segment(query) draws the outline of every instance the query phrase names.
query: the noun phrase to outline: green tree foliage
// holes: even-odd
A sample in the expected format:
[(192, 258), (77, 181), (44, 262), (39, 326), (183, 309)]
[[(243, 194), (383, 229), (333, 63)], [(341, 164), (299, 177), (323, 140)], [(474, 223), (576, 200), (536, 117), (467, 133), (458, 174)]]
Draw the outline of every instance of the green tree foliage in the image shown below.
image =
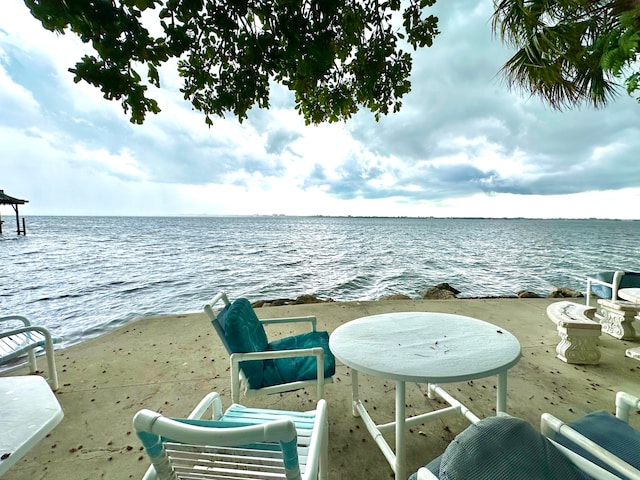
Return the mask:
[(620, 79), (624, 81), (629, 95), (639, 90), (640, 70), (637, 62), (640, 51), (640, 0), (494, 0), (493, 30), (507, 43), (518, 50), (502, 69), (510, 87), (517, 87), (539, 96), (555, 108), (575, 107), (586, 102), (598, 108), (605, 106), (616, 93)]
[(106, 99), (119, 100), (133, 123), (143, 124), (147, 112), (159, 113), (158, 102), (148, 96), (148, 84), (160, 87), (159, 67), (172, 59), (178, 59), (178, 70), (183, 80), (181, 91), (194, 108), (204, 113), (208, 124), (212, 124), (212, 118), (232, 112), (241, 122), (253, 106), (269, 108), (270, 84), (278, 82), (294, 92), (296, 108), (308, 123), (332, 122), (347, 119), (362, 107), (369, 108), (377, 117), (400, 110), (402, 96), (410, 91), (411, 54), (401, 48), (430, 46), (438, 33), (437, 17), (423, 13), (436, 0), (271, 0), (25, 0), (25, 4), (46, 29), (63, 34), (71, 31), (93, 47), (95, 54), (85, 56), (71, 69), (76, 82), (85, 81), (101, 89)]

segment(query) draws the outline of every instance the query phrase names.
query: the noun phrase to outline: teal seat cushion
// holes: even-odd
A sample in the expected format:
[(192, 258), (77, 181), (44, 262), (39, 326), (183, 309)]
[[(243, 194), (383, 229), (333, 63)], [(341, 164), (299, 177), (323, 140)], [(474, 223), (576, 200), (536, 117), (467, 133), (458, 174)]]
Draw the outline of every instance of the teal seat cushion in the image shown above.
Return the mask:
[[(597, 444), (636, 468), (640, 469), (640, 433), (625, 422), (606, 411), (596, 411), (583, 417), (570, 425), (574, 429)], [(554, 440), (616, 475), (621, 475), (601, 461), (571, 441), (556, 433)]]
[[(224, 332), (228, 347), (232, 353), (262, 352), (268, 350), (268, 340), (263, 326), (257, 317), (249, 301), (244, 298), (239, 298), (230, 305), (224, 317)], [(263, 383), (263, 379), (264, 361), (260, 360), (240, 362), (240, 367), (243, 371), (251, 388), (260, 388)]]
[[(317, 379), (317, 365), (316, 358), (311, 356), (265, 360), (263, 386), (269, 386), (296, 381)], [(313, 331), (276, 340), (269, 344), (268, 349), (273, 351), (284, 350), (302, 349), (316, 347), (322, 347), (324, 351), (324, 375), (327, 379), (335, 374), (335, 358), (329, 349), (329, 334), (325, 331)]]
[[(470, 426), (456, 437), (449, 445), (439, 460), (439, 471), (437, 476), (441, 480), (511, 480), (525, 478), (529, 480), (547, 480), (552, 479), (575, 480), (588, 480), (592, 478), (580, 470), (542, 435), (526, 421), (515, 417), (490, 417)], [(430, 463), (427, 468), (436, 466), (438, 461)]]

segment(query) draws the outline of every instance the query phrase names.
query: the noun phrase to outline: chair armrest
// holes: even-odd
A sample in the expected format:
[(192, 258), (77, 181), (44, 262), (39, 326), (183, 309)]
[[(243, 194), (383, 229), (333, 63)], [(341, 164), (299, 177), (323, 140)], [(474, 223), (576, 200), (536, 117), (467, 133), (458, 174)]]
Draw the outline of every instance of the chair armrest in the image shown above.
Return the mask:
[(211, 418), (215, 420), (220, 418), (222, 415), (222, 408), (220, 396), (217, 392), (211, 392), (205, 396), (192, 411), (187, 418), (192, 419), (202, 419), (208, 408), (211, 407), (212, 411), (212, 415)]
[(230, 359), (232, 364), (244, 361), (257, 360), (262, 360), (282, 358), (288, 358), (308, 356), (316, 356), (319, 360), (323, 360), (324, 355), (324, 351), (322, 347), (311, 347), (313, 348), (301, 349), (283, 350), (259, 352), (235, 353), (231, 354)]
[(634, 396), (628, 393), (624, 392), (617, 392), (615, 401), (616, 409), (616, 417), (628, 423), (631, 410), (640, 410), (640, 398)]
[(437, 478), (431, 471), (424, 467), (422, 467), (418, 469), (417, 474), (417, 480), (438, 480), (438, 476)]
[(548, 413), (543, 413), (541, 417), (541, 433), (548, 438), (552, 439), (554, 432), (570, 440), (580, 447), (628, 478), (640, 478), (640, 470), (637, 469), (581, 434), (559, 419)]
[[(315, 413), (315, 418), (313, 428), (313, 432), (311, 435), (308, 449), (306, 471), (314, 472), (318, 471), (319, 462), (321, 462), (320, 457), (324, 456), (322, 452), (325, 442), (328, 442), (328, 423), (327, 402), (323, 399), (319, 399), (316, 406)], [(325, 457), (324, 466), (327, 469), (327, 460)]]
[(307, 322), (311, 324), (312, 331), (316, 331), (317, 320), (315, 316), (304, 316), (302, 317), (289, 317), (269, 319), (260, 319), (259, 321), (264, 325), (275, 324), (298, 323), (302, 323)]

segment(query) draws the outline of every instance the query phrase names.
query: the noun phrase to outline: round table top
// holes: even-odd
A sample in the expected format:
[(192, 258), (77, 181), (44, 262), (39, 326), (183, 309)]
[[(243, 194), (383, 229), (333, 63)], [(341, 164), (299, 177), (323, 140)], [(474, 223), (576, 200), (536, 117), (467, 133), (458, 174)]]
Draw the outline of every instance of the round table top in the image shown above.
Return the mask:
[(618, 290), (618, 296), (623, 299), (636, 303), (640, 303), (640, 288), (623, 288)]
[(340, 326), (331, 333), (329, 344), (332, 352), (343, 364), (365, 373), (389, 379), (422, 383), (448, 383), (486, 377), (505, 372), (519, 361), (521, 351), (520, 344), (516, 337), (506, 330), (486, 322), (469, 317), (451, 314), (426, 312), (396, 312), (359, 318)]

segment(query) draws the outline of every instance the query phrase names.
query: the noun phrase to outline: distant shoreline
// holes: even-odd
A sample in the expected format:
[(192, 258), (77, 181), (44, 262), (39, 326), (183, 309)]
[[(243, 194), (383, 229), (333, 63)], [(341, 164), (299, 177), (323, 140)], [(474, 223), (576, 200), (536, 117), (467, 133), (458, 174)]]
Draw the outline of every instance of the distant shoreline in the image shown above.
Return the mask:
[(341, 219), (372, 219), (391, 220), (395, 219), (400, 220), (495, 220), (526, 221), (530, 220), (543, 221), (606, 221), (635, 222), (640, 221), (640, 218), (636, 219), (605, 218), (591, 217), (467, 217), (409, 216), (368, 216), (346, 215), (342, 216), (338, 215), (295, 215), (273, 214), (254, 214), (250, 215), (232, 214), (202, 214), (145, 215), (109, 215), (105, 214), (85, 215), (61, 214), (22, 214), (21, 217), (28, 218), (44, 217), (51, 218), (61, 217), (68, 218), (266, 218), (270, 219), (281, 218), (293, 219), (300, 218)]

